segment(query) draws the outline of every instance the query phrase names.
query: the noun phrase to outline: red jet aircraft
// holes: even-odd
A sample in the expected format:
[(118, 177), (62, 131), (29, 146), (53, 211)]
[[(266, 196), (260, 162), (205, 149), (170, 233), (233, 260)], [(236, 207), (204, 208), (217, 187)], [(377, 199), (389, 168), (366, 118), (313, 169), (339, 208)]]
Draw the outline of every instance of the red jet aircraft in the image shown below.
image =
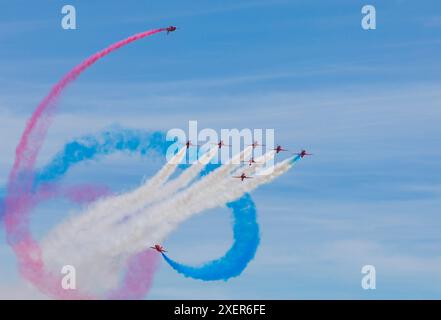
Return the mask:
[(244, 163), (249, 163), (249, 166), (252, 166), (253, 162), (255, 164), (262, 164), (262, 162), (257, 162), (253, 159), (255, 158), (251, 158), (250, 160), (246, 161), (241, 161)]
[(193, 144), (192, 143), (189, 139), (185, 144), (187, 149), (189, 149), (190, 146), (198, 146)]
[(308, 154), (306, 150), (303, 150), (299, 153), (294, 153), (297, 155), (301, 157), (302, 158), (305, 156), (309, 156), (313, 155), (309, 153)]
[(276, 151), (276, 155), (277, 154), (282, 151), (289, 151), (285, 149), (284, 149), (279, 145), (274, 149), (272, 149)]
[(258, 141), (254, 141), (250, 146), (254, 147), (253, 148), (253, 149), (259, 146), (266, 146), (264, 145), (259, 144), (259, 142)]
[(216, 145), (217, 145), (220, 150), (222, 147), (223, 146), (228, 146), (230, 145), (226, 145), (223, 141), (224, 140), (220, 140), (219, 143), (212, 143)]
[(167, 252), (161, 245), (157, 244), (154, 244), (156, 245), (150, 247), (150, 248), (155, 250), (159, 252), (160, 253)]
[(242, 180), (240, 181), (244, 181), (244, 179), (252, 179), (252, 177), (249, 177), (244, 174), (246, 173), (242, 173), (241, 176), (233, 176), (233, 178), (238, 178)]
[(171, 33), (169, 32), (173, 32), (178, 28), (174, 26), (170, 26), (166, 28), (167, 34)]

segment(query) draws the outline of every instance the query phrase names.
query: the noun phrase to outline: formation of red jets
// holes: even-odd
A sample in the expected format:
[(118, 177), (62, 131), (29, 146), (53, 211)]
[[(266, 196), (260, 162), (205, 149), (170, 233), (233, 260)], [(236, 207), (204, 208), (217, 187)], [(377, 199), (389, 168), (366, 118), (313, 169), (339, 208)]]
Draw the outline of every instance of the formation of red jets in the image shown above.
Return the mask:
[[(298, 153), (294, 153), (294, 154), (303, 158), (306, 156), (309, 156), (313, 154), (309, 153), (305, 150), (302, 150)], [(281, 145), (277, 145), (276, 148), (272, 149), (273, 150), (278, 154), (281, 152), (285, 152), (289, 150), (283, 148)], [(253, 157), (250, 160), (246, 161), (242, 161), (242, 163), (248, 163), (250, 167), (254, 164), (260, 164), (260, 162), (256, 162)], [(225, 144), (223, 140), (221, 140), (217, 143), (213, 143), (213, 144), (218, 146), (219, 150), (220, 149), (224, 146), (230, 146), (226, 144)], [(250, 146), (252, 146), (254, 150), (256, 147), (266, 146), (261, 144), (257, 141), (254, 141)], [(242, 182), (245, 179), (252, 178), (247, 176), (244, 173), (240, 176), (234, 176), (234, 178), (240, 178)], [(186, 148), (188, 149), (193, 146), (197, 146), (199, 145), (194, 145), (189, 139), (185, 144)]]
[[(302, 157), (313, 155), (305, 150), (302, 150), (298, 153), (293, 153), (296, 155)], [(239, 176), (233, 176), (233, 178), (237, 178), (242, 180), (240, 181), (244, 181), (246, 179), (254, 178), (248, 176), (244, 173), (243, 173)], [(276, 153), (277, 154), (283, 151), (289, 151), (278, 144), (277, 147), (273, 149)], [(250, 167), (254, 164), (259, 164), (259, 162), (256, 162), (253, 157), (250, 160), (246, 161), (241, 161), (244, 163), (248, 163)], [(249, 145), (253, 147), (253, 149), (259, 146), (265, 146), (256, 141)]]
[[(149, 247), (154, 250), (160, 253), (167, 252), (164, 247), (158, 244), (154, 244), (156, 245)], [(233, 178), (237, 178), (243, 181), (246, 179), (252, 179), (253, 177), (246, 176), (243, 172), (240, 176), (233, 176)], [(305, 150), (301, 150), (301, 153), (294, 153), (302, 158), (304, 157), (312, 155)], [(217, 143), (213, 143), (220, 149), (224, 146), (230, 146), (225, 144), (223, 140), (221, 140)], [(173, 26), (166, 27), (167, 34), (176, 31), (177, 27)], [(279, 144), (274, 150), (277, 154), (283, 151), (289, 151), (280, 146)], [(265, 146), (261, 144), (257, 141), (255, 141), (250, 145), (254, 149), (258, 147)], [(252, 157), (249, 161), (242, 161), (250, 164), (249, 166), (260, 163), (255, 161)], [(189, 139), (185, 145), (188, 150), (191, 146), (198, 146), (193, 144)]]

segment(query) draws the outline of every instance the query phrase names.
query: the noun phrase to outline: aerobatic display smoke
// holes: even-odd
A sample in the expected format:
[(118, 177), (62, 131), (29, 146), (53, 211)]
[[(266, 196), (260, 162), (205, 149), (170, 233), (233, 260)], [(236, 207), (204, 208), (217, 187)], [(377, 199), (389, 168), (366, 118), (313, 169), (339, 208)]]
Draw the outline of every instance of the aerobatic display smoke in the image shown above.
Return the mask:
[[(142, 298), (149, 289), (160, 255), (149, 248), (153, 244), (160, 243), (184, 221), (209, 209), (226, 206), (233, 212), (233, 244), (224, 256), (198, 266), (188, 266), (175, 261), (163, 253), (163, 258), (173, 269), (187, 277), (206, 281), (227, 280), (240, 274), (254, 257), (259, 244), (259, 229), (256, 219), (256, 209), (249, 193), (256, 188), (271, 181), (289, 170), (301, 157), (291, 157), (268, 169), (263, 169), (266, 163), (273, 160), (276, 151), (271, 150), (257, 159), (254, 166), (239, 164), (253, 155), (253, 148), (249, 146), (224, 164), (214, 167), (207, 165), (217, 155), (218, 147), (211, 148), (185, 170), (177, 172), (179, 163), (186, 155), (188, 149), (184, 146), (173, 155), (156, 174), (131, 191), (113, 194), (106, 186), (93, 184), (64, 187), (60, 179), (74, 166), (84, 161), (95, 160), (97, 166), (103, 157), (118, 152), (141, 155), (145, 157), (155, 155), (163, 158), (169, 146), (164, 133), (116, 128), (80, 138), (68, 143), (44, 168), (36, 169), (35, 163), (56, 110), (56, 103), (62, 91), (86, 69), (108, 54), (136, 40), (167, 30), (163, 28), (137, 34), (115, 44), (93, 55), (77, 66), (57, 83), (46, 98), (42, 101), (28, 122), (17, 149), (14, 165), (11, 171), (3, 207), (5, 226), (9, 243), (16, 254), (21, 275), (44, 293), (55, 298), (78, 299), (93, 299), (97, 298), (126, 299)], [(80, 205), (76, 214), (69, 217), (55, 227), (38, 243), (29, 232), (29, 215), (38, 203), (56, 197), (64, 197)], [(60, 285), (60, 271), (65, 264), (75, 266), (77, 273), (77, 290), (63, 290)], [(243, 182), (232, 179), (232, 175), (243, 173), (255, 176), (251, 179)]]
[(100, 59), (112, 52), (126, 45), (143, 38), (167, 30), (162, 28), (137, 34), (116, 43), (93, 55), (75, 67), (60, 80), (38, 106), (28, 122), (17, 147), (15, 160), (9, 178), (4, 204), (4, 223), (9, 243), (12, 247), (17, 257), (21, 274), (45, 293), (52, 296), (63, 298), (90, 298), (90, 296), (60, 289), (59, 276), (47, 273), (41, 257), (41, 252), (38, 244), (33, 238), (29, 231), (28, 221), (32, 203), (31, 195), (34, 182), (34, 168), (36, 160), (53, 117), (57, 100), (64, 89), (84, 71)]

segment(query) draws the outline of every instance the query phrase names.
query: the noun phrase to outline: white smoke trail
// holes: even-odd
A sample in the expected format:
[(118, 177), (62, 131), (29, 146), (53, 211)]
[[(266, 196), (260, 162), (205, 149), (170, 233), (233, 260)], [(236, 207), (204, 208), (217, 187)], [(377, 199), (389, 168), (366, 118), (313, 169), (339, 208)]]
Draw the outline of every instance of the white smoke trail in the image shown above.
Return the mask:
[[(218, 149), (217, 147), (211, 149), (204, 154), (187, 169), (178, 177), (164, 184), (160, 190), (160, 192), (156, 192), (151, 194), (148, 203), (145, 203), (144, 208), (153, 203), (160, 201), (173, 195), (180, 189), (184, 188), (191, 182), (195, 179), (207, 164), (211, 161), (213, 157), (217, 154)], [(119, 222), (124, 222), (120, 220), (123, 218), (130, 219), (134, 217), (139, 212), (140, 208), (138, 207), (130, 207), (131, 214), (127, 214), (127, 208), (118, 215), (114, 215), (113, 220), (114, 223)]]
[(185, 155), (186, 146), (177, 152), (159, 172), (136, 189), (127, 193), (101, 199), (91, 205), (86, 213), (80, 216), (72, 217), (64, 222), (71, 227), (68, 229), (80, 228), (82, 226), (95, 224), (94, 228), (100, 228), (116, 221), (124, 216), (124, 212), (129, 208), (130, 212), (138, 210), (144, 207), (149, 203), (153, 202), (157, 196), (162, 194), (160, 186), (165, 183), (170, 176), (174, 173), (178, 165), (182, 160)]
[[(102, 210), (86, 212), (91, 217), (78, 223), (62, 224), (50, 233), (42, 243), (43, 258), (53, 270), (59, 270), (60, 266), (71, 264), (77, 267), (79, 287), (92, 292), (110, 289), (118, 284), (118, 277), (128, 258), (133, 254), (141, 251), (154, 243), (160, 242), (181, 223), (192, 216), (208, 209), (217, 207), (240, 198), (243, 194), (271, 181), (288, 170), (292, 165), (289, 159), (276, 165), (271, 173), (265, 176), (257, 176), (253, 179), (243, 182), (232, 180), (230, 174), (235, 167), (234, 161), (246, 158), (253, 149), (247, 148), (229, 162), (179, 192), (176, 191), (191, 182), (200, 170), (199, 165), (190, 167), (191, 173), (185, 172), (179, 177), (174, 180), (174, 184), (163, 184), (158, 193), (168, 196), (165, 200), (143, 208), (136, 216), (122, 224), (88, 224), (83, 221), (96, 221), (96, 216), (102, 216)], [(259, 162), (267, 161), (273, 158), (274, 154), (265, 154)], [(133, 208), (129, 202), (127, 207), (123, 207), (125, 214), (130, 214)], [(97, 234), (97, 230), (107, 236), (103, 237)], [(206, 154), (208, 159), (212, 154), (212, 150)], [(167, 193), (161, 191), (167, 190), (168, 185)]]
[[(162, 192), (157, 194), (163, 195), (165, 197), (169, 196), (170, 194), (174, 194), (178, 189), (186, 187), (190, 182), (196, 178), (203, 169), (212, 159), (216, 155), (218, 151), (218, 147), (214, 147), (204, 154), (189, 168), (182, 173), (179, 177), (165, 184)], [(159, 201), (161, 199), (154, 199)]]
[(128, 241), (129, 245), (121, 242), (117, 243), (125, 250), (131, 246), (136, 247), (135, 242), (141, 245), (146, 238), (147, 231), (152, 241), (161, 241), (184, 220), (200, 212), (223, 205), (239, 198), (244, 194), (251, 191), (261, 185), (269, 182), (289, 170), (292, 166), (292, 159), (290, 158), (276, 165), (273, 170), (269, 170), (267, 175), (256, 176), (252, 179), (243, 182), (237, 181), (231, 181), (231, 176), (221, 177), (209, 188), (201, 189), (201, 185), (205, 183), (204, 179), (197, 182), (189, 188), (175, 195), (170, 201), (162, 203), (154, 207), (149, 209), (148, 213), (134, 223), (134, 222), (124, 225), (121, 232), (125, 234), (131, 231)]
[[(254, 174), (260, 170), (265, 165), (273, 160), (276, 154), (276, 153), (273, 149), (265, 154), (259, 157), (254, 159), (255, 162), (250, 164), (248, 161), (245, 161), (246, 164), (245, 168), (241, 167), (233, 171), (233, 174), (238, 174), (245, 173), (246, 177)], [(273, 167), (274, 166), (270, 166), (268, 169)]]
[[(72, 225), (76, 228), (87, 228), (87, 226), (92, 226), (91, 221), (97, 222), (93, 227), (95, 231), (99, 231), (99, 229), (106, 228), (109, 223), (115, 223), (124, 218), (129, 218), (138, 211), (155, 202), (159, 201), (172, 195), (178, 190), (187, 186), (211, 160), (217, 153), (218, 147), (212, 148), (198, 159), (190, 168), (186, 170), (177, 178), (165, 184), (162, 188), (157, 188), (161, 185), (171, 176), (182, 159), (185, 155), (186, 147), (184, 147), (152, 178), (139, 188), (126, 194), (113, 197), (109, 199), (103, 199), (92, 205), (87, 212), (83, 214), (80, 218), (71, 218), (64, 223), (73, 230)], [(211, 179), (223, 174), (233, 167), (235, 163), (240, 163), (240, 159), (249, 156), (251, 148), (248, 148), (234, 157), (226, 164), (213, 172)], [(207, 179), (207, 184), (211, 181)]]

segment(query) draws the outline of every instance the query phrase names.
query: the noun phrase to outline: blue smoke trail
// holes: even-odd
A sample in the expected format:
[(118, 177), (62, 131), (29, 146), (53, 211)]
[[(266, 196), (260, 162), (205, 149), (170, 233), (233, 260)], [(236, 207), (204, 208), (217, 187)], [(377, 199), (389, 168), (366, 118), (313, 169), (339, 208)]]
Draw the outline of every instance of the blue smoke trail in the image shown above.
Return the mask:
[[(256, 219), (256, 211), (255, 206), (249, 194), (245, 194), (242, 198), (226, 205), (232, 209), (234, 224), (233, 230), (234, 244), (224, 256), (218, 259), (208, 262), (197, 267), (185, 265), (177, 262), (173, 260), (163, 253), (162, 255), (167, 263), (174, 269), (185, 276), (205, 281), (223, 280), (226, 281), (232, 277), (239, 276), (249, 263), (254, 257), (259, 244), (259, 228)], [(210, 164), (202, 171), (201, 175), (205, 175), (219, 166)], [(297, 155), (288, 162), (293, 164), (301, 159), (301, 155)]]
[(293, 164), (301, 159), (301, 157), (302, 156), (298, 155), (294, 157), (293, 157), (291, 161), (290, 160), (290, 164)]
[(61, 152), (57, 154), (49, 164), (41, 170), (36, 173), (36, 187), (42, 183), (55, 181), (66, 173), (70, 167), (80, 162), (93, 159), (100, 155), (108, 155), (120, 151), (125, 151), (131, 153), (138, 153), (145, 156), (150, 150), (160, 154), (165, 154), (169, 144), (166, 141), (164, 132), (150, 132), (138, 130), (115, 128), (114, 129), (105, 131), (96, 136), (91, 135), (80, 138), (66, 144)]
[(225, 281), (233, 277), (239, 276), (249, 263), (254, 257), (260, 241), (259, 234), (259, 228), (256, 219), (256, 208), (249, 194), (245, 194), (242, 198), (234, 202), (228, 203), (227, 206), (232, 209), (234, 221), (233, 231), (234, 241), (233, 245), (223, 257), (206, 263), (198, 267), (189, 266), (181, 264), (171, 259), (163, 253), (162, 254), (165, 260), (173, 269), (187, 277), (206, 281), (223, 280)]
[[(88, 135), (70, 142), (65, 145), (62, 151), (57, 154), (45, 167), (35, 172), (33, 191), (36, 192), (41, 185), (56, 182), (65, 175), (71, 167), (83, 161), (92, 160), (102, 155), (109, 155), (119, 151), (123, 151), (145, 155), (150, 151), (165, 155), (170, 142), (166, 142), (165, 133), (157, 131), (153, 132), (129, 129), (125, 129), (115, 126), (113, 128), (104, 131), (96, 135)], [(0, 200), (0, 219), (4, 217), (4, 202), (2, 197)]]
[[(172, 142), (167, 142), (163, 132), (149, 132), (140, 130), (124, 129), (116, 127), (96, 135), (89, 135), (68, 143), (64, 147), (45, 167), (36, 172), (34, 192), (43, 184), (55, 182), (64, 176), (71, 167), (83, 161), (92, 160), (103, 155), (108, 155), (120, 151), (145, 155), (152, 151), (158, 154), (165, 155), (168, 147)], [(253, 259), (259, 243), (259, 232), (254, 203), (248, 194), (240, 199), (226, 205), (233, 210), (234, 226), (234, 242), (231, 248), (223, 257), (207, 263), (201, 268), (185, 267), (165, 257), (167, 262), (177, 271), (189, 277), (206, 280), (225, 280), (239, 275), (246, 267), (249, 262)], [(208, 164), (200, 176), (206, 175), (220, 165)], [(0, 201), (0, 217), (3, 217), (3, 201)], [(175, 268), (179, 265), (183, 268)]]

